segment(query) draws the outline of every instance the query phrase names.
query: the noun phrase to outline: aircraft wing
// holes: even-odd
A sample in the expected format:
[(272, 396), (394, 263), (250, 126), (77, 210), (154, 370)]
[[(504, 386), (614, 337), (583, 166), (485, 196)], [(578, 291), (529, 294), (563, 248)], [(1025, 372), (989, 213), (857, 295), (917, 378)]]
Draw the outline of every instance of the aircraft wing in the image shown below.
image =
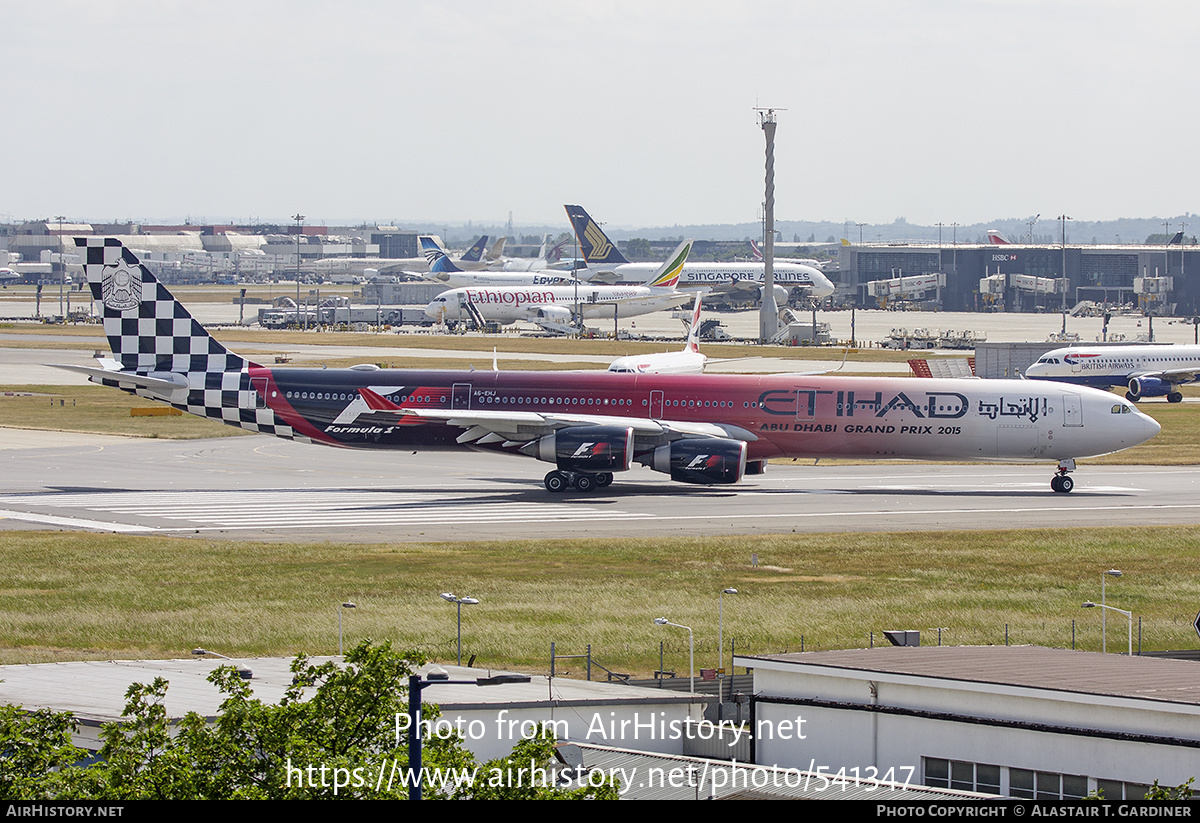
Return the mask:
[(397, 414), (440, 420), (465, 430), (457, 442), (468, 442), (522, 444), (562, 428), (593, 425), (630, 427), (634, 429), (635, 438), (671, 440), (680, 437), (704, 437), (736, 439), (749, 442), (759, 439), (753, 433), (738, 426), (691, 421), (656, 420), (612, 415), (477, 410), (472, 411), (408, 408), (397, 408)]
[(1130, 378), (1152, 377), (1161, 379), (1172, 384), (1186, 384), (1194, 382), (1200, 377), (1200, 368), (1180, 368), (1157, 371), (1147, 371), (1130, 374)]

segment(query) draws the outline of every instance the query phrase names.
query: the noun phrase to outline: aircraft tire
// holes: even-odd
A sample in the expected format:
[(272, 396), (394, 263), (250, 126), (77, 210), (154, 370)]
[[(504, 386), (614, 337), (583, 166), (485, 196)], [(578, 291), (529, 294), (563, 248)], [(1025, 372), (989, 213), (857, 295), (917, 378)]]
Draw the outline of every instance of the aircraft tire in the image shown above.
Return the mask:
[(567, 477), (560, 471), (555, 470), (548, 473), (544, 479), (544, 484), (547, 490), (552, 493), (561, 493), (567, 488), (568, 484)]
[(592, 491), (597, 485), (596, 479), (591, 475), (585, 474), (581, 474), (575, 478), (575, 488), (579, 491), (585, 493)]
[(595, 480), (597, 488), (604, 488), (612, 484), (613, 480), (613, 473), (609, 472), (603, 472), (595, 475)]
[(1073, 490), (1074, 484), (1073, 480), (1067, 475), (1056, 475), (1053, 479), (1051, 485), (1054, 492), (1059, 493), (1069, 493)]
[(1125, 398), (1131, 402), (1136, 403), (1141, 399), (1139, 395), (1135, 395), (1131, 392), (1126, 391)]
[(1167, 398), (1168, 402), (1173, 403), (1178, 403), (1182, 402), (1183, 397), (1180, 392), (1172, 392), (1167, 394)]

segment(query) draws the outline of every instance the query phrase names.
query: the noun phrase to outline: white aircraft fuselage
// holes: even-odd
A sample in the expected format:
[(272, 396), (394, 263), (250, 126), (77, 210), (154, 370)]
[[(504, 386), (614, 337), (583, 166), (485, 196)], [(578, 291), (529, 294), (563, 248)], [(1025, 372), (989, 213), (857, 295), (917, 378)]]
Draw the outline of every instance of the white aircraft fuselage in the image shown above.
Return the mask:
[(1126, 398), (1135, 402), (1146, 397), (1166, 396), (1170, 402), (1181, 402), (1182, 396), (1177, 388), (1181, 385), (1195, 382), (1200, 374), (1200, 346), (1174, 345), (1125, 345), (1102, 347), (1067, 347), (1048, 352), (1026, 370), (1025, 375), (1029, 379), (1048, 380), (1107, 389), (1111, 387), (1122, 386), (1127, 388)]

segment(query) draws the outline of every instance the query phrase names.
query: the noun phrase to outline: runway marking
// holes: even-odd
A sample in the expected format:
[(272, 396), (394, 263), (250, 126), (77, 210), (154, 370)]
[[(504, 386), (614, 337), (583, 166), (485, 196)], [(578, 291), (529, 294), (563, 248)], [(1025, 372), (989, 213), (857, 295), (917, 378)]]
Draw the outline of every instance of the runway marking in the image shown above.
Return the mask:
[(85, 519), (39, 514), (35, 513), (0, 510), (0, 519), (9, 519), (48, 525), (127, 533), (148, 533), (157, 531), (151, 527), (138, 525), (107, 522)]
[[(7, 513), (14, 519), (112, 531), (166, 532), (202, 529), (261, 530), (467, 524), (504, 524), (591, 521), (596, 517), (595, 509), (568, 503), (523, 502), (500, 499), (479, 504), (474, 497), (448, 498), (441, 494), (393, 493), (387, 488), (344, 491), (294, 490), (240, 492), (236, 491), (71, 492), (2, 496), (0, 502), (9, 506), (77, 508), (131, 518), (147, 518), (188, 523), (188, 527), (133, 525), (16, 511)], [(625, 519), (654, 519), (654, 514), (605, 509), (604, 515)]]

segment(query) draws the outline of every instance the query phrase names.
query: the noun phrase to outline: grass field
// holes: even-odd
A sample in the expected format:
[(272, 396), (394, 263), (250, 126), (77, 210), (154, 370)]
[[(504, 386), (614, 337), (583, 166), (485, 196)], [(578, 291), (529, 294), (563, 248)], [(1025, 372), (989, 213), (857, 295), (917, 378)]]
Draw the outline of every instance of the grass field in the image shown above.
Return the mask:
[[(198, 645), (234, 656), (337, 652), (337, 605), (350, 598), (359, 607), (344, 614), (347, 641), (387, 638), (445, 661), (453, 658), (454, 610), (437, 596), (443, 590), (476, 597), (482, 602), (463, 611), (464, 652), (482, 665), (546, 672), (551, 640), (563, 654), (582, 653), (590, 642), (599, 663), (618, 671), (647, 675), (658, 666), (658, 643), (666, 641), (667, 668), (686, 672), (687, 635), (651, 624), (660, 615), (695, 629), (697, 667), (715, 665), (717, 592), (730, 585), (741, 593), (724, 598), (725, 636), (749, 653), (864, 647), (884, 629), (921, 629), (925, 643), (936, 642), (938, 626), (947, 644), (1033, 644), (1071, 648), (1073, 623), (1077, 648), (1100, 648), (1100, 613), (1079, 608), (1084, 600), (1098, 600), (1101, 571), (1117, 566), (1126, 576), (1108, 584), (1109, 603), (1133, 611), (1145, 650), (1195, 647), (1192, 622), (1200, 597), (1200, 581), (1188, 573), (1200, 557), (1200, 537), (1193, 528), (857, 534), (708, 539), (457, 543), (414, 545), (272, 544), (70, 533), (4, 532), (0, 558), (8, 572), (0, 597), (0, 663), (100, 658), (185, 656)], [(1121, 616), (1109, 614), (1109, 649), (1124, 646), (1127, 625)], [(754, 551), (761, 565), (748, 564)]]

